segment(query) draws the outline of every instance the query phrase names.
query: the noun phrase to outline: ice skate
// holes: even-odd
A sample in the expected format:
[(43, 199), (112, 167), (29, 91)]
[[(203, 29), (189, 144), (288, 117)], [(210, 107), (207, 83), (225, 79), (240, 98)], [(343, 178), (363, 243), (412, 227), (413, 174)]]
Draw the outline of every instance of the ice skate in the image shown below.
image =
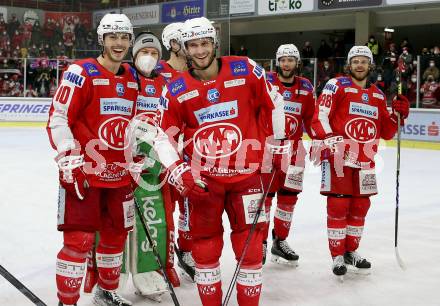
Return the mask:
[(131, 306), (132, 304), (131, 302), (125, 299), (121, 296), (115, 291), (109, 291), (105, 290), (98, 286), (97, 285), (95, 292), (93, 300), (93, 304), (97, 306)]
[(371, 273), (371, 263), (364, 258), (363, 258), (356, 252), (346, 252), (344, 255), (344, 261), (348, 266), (348, 271), (352, 273), (357, 274), (367, 275)]
[(195, 272), (195, 263), (193, 258), (191, 254), (191, 252), (187, 252), (181, 251), (175, 246), (175, 252), (177, 256), (178, 260), (178, 265), (181, 269), (183, 272), (182, 274), (188, 278), (193, 282), (194, 282)]
[(275, 234), (273, 230), (272, 232), (273, 242), (271, 250), (272, 258), (271, 256), (271, 261), (275, 263), (286, 265), (294, 267), (298, 266), (298, 262), (299, 256), (291, 249), (286, 240), (280, 240)]
[(342, 282), (344, 281), (344, 276), (347, 272), (347, 268), (344, 261), (344, 257), (341, 255), (339, 255), (333, 258), (332, 272), (337, 276), (339, 281)]

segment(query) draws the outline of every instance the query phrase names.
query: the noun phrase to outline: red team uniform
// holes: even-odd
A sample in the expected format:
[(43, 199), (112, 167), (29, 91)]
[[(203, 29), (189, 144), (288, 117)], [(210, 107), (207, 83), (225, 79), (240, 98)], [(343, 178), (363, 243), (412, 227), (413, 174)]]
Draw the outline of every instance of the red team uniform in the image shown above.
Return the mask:
[(321, 194), (328, 195), (327, 208), (328, 217), (327, 221), (329, 246), (332, 257), (343, 255), (347, 252), (353, 252), (358, 248), (364, 226), (365, 217), (370, 206), (370, 196), (377, 193), (374, 157), (377, 151), (380, 138), (387, 140), (392, 138), (397, 130), (397, 116), (389, 113), (386, 106), (386, 99), (383, 93), (373, 84), (367, 84), (367, 88), (362, 88), (354, 83), (350, 77), (340, 77), (329, 80), (318, 99), (312, 125), (313, 132), (316, 139), (325, 139), (333, 135), (339, 135), (343, 137), (344, 141), (339, 147), (337, 152), (333, 155), (322, 157), (322, 167)]
[[(291, 147), (293, 153), (287, 167), (283, 171), (279, 170), (272, 183), (270, 191), (265, 203), (267, 213), (269, 214), (272, 200), (277, 191), (277, 206), (274, 218), (274, 234), (281, 240), (285, 240), (288, 236), (291, 225), (292, 217), (298, 194), (302, 191), (306, 152), (303, 144), (302, 137), (304, 131), (303, 126), (309, 135), (311, 135), (310, 128), (315, 106), (314, 90), (312, 85), (308, 79), (296, 75), (293, 80), (293, 84), (286, 84), (280, 81), (276, 73), (268, 73), (267, 79), (284, 98), (285, 126), (286, 137), (291, 143)], [(271, 174), (263, 174), (266, 178), (266, 180), (270, 180)], [(268, 230), (270, 218), (268, 214)]]
[(127, 232), (132, 228), (134, 220), (133, 194), (130, 175), (124, 152), (129, 147), (125, 139), (125, 131), (136, 110), (135, 103), (138, 92), (138, 86), (132, 68), (124, 63), (116, 75), (108, 71), (96, 59), (86, 59), (74, 63), (64, 72), (62, 81), (54, 96), (50, 111), (47, 129), (52, 146), (63, 156), (70, 154), (84, 155), (84, 170), (88, 185), (84, 198), (80, 200), (73, 192), (68, 192), (60, 186), (58, 214), (58, 229), (64, 231), (64, 247), (59, 253), (57, 259), (57, 274), (58, 298), (65, 304), (73, 304), (78, 300), (87, 252), (92, 249), (95, 238), (95, 231), (100, 231), (100, 242), (97, 248), (97, 262), (99, 273), (98, 285), (105, 290), (113, 290), (117, 288), (122, 253)]
[[(222, 296), (219, 259), (223, 245), (222, 213), (226, 209), (232, 228), (231, 239), (236, 258), (240, 258), (243, 247), (263, 192), (259, 172), (261, 161), (261, 144), (264, 136), (258, 127), (258, 114), (264, 113), (272, 133), (272, 116), (275, 106), (271, 94), (271, 86), (266, 82), (264, 70), (249, 58), (231, 56), (218, 58), (220, 67), (217, 78), (207, 81), (200, 81), (194, 78), (189, 71), (170, 81), (164, 91), (157, 119), (161, 128), (168, 135), (162, 134), (157, 140), (155, 145), (163, 164), (171, 169), (177, 164), (173, 171), (181, 171), (182, 162), (176, 153), (171, 154), (167, 151), (171, 143), (176, 144), (179, 134), (184, 133), (184, 143), (183, 160), (191, 164), (192, 170), (198, 172), (207, 184), (209, 195), (204, 201), (200, 199), (191, 199), (190, 227), (193, 238), (192, 254), (196, 263), (196, 280), (203, 305), (220, 305)], [(240, 305), (258, 305), (261, 288), (262, 232), (260, 227), (254, 234), (237, 280), (237, 297)], [(259, 223), (265, 222), (264, 212), (260, 217)]]

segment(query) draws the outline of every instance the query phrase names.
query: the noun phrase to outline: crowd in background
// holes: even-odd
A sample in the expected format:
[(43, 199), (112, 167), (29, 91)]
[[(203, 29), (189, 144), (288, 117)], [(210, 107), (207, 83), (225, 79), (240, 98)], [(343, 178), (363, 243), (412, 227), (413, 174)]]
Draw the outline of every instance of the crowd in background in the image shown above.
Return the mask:
[[(42, 26), (38, 20), (20, 23), (16, 15), (12, 14), (9, 21), (0, 16), (0, 96), (23, 96), (24, 88), (24, 78), (22, 74), (26, 73), (26, 96), (33, 97), (51, 97), (55, 92), (57, 84), (57, 78), (69, 63), (71, 59), (95, 56), (98, 48), (95, 31), (91, 30), (87, 20), (81, 20), (77, 17), (67, 15), (62, 22), (48, 17)], [(404, 39), (398, 44), (389, 39), (382, 46), (372, 34), (366, 44), (373, 53), (376, 68), (371, 75), (371, 82), (376, 84), (390, 99), (397, 91), (398, 83), (402, 84), (403, 92), (415, 107), (417, 92), (417, 55), (421, 55), (420, 66), (420, 106), (427, 108), (440, 108), (440, 50), (439, 46), (425, 47), (420, 50), (415, 50), (408, 39)], [(323, 38), (316, 50), (308, 40), (301, 46), (297, 46), (300, 50), (302, 59), (302, 75), (313, 81), (315, 60), (317, 58), (316, 92), (318, 96), (327, 81), (331, 78), (344, 75), (345, 60), (349, 44), (343, 39), (337, 37), (328, 42)], [(242, 44), (236, 51), (231, 47), (231, 54), (242, 55), (248, 55), (248, 50)], [(266, 61), (265, 69), (270, 68)]]

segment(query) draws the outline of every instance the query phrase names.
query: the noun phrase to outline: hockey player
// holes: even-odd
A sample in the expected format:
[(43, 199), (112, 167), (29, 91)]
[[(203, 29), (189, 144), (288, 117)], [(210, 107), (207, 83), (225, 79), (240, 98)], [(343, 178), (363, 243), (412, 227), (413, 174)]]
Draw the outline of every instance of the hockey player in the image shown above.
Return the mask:
[[(183, 23), (176, 22), (170, 24), (165, 27), (162, 33), (162, 42), (165, 47), (170, 53), (170, 57), (168, 61), (161, 60), (157, 68), (159, 73), (168, 81), (174, 78), (179, 74), (188, 69), (185, 53), (180, 41), (181, 35), (181, 30)], [(176, 249), (176, 253), (178, 260), (178, 265), (189, 277), (193, 282), (195, 273), (195, 264), (191, 254), (192, 240), (189, 228), (189, 208), (188, 199), (183, 199), (173, 188), (172, 193), (173, 199), (177, 201), (179, 205), (179, 211), (178, 236)]]
[(358, 272), (363, 273), (369, 273), (371, 263), (356, 252), (361, 239), (366, 215), (370, 206), (370, 196), (377, 194), (374, 156), (377, 151), (379, 139), (391, 139), (397, 131), (398, 115), (402, 121), (409, 115), (409, 102), (403, 95), (397, 95), (392, 101), (392, 111), (390, 115), (386, 107), (386, 97), (376, 86), (368, 81), (369, 75), (374, 68), (372, 52), (365, 46), (354, 46), (348, 53), (346, 70), (349, 76), (334, 78), (327, 82), (317, 102), (312, 124), (312, 132), (317, 140), (313, 140), (311, 155), (311, 160), (316, 164), (321, 164), (322, 175), (321, 184), (321, 194), (327, 196), (327, 216), (328, 238), (330, 252), (333, 259), (333, 273), (338, 276), (344, 275), (347, 271), (347, 265)]
[[(219, 306), (222, 301), (221, 277), (219, 260), (223, 244), (222, 213), (226, 210), (232, 229), (231, 240), (236, 259), (240, 258), (253, 220), (264, 192), (259, 173), (261, 162), (261, 136), (257, 123), (260, 115), (264, 115), (275, 139), (284, 138), (284, 117), (282, 97), (266, 81), (264, 70), (252, 60), (245, 57), (224, 57), (216, 58), (217, 40), (216, 31), (209, 20), (203, 17), (186, 21), (182, 29), (182, 46), (191, 60), (191, 69), (170, 82), (163, 92), (157, 118), (161, 129), (155, 142), (155, 148), (163, 165), (169, 170), (169, 180), (184, 196), (189, 198), (191, 212), (190, 217), (190, 228), (193, 239), (192, 253), (196, 264), (196, 280), (201, 303), (206, 306)], [(262, 280), (262, 229), (264, 225), (265, 216), (264, 209), (255, 232), (252, 236), (237, 279), (237, 297), (239, 305), (258, 306)], [(184, 135), (185, 146), (182, 160), (178, 154), (174, 146), (180, 134)]]
[[(170, 196), (170, 185), (166, 184), (161, 186), (161, 182), (164, 178), (161, 174), (161, 166), (157, 157), (151, 149), (154, 136), (151, 132), (160, 97), (165, 81), (163, 77), (157, 74), (154, 70), (162, 54), (162, 49), (158, 38), (150, 32), (142, 32), (136, 38), (133, 45), (133, 61), (138, 72), (140, 87), (137, 103), (137, 114), (132, 125), (136, 132), (136, 154), (135, 159), (143, 159), (144, 169), (134, 193), (135, 199), (140, 205), (142, 213), (148, 221), (147, 225), (160, 253), (161, 261), (164, 262), (168, 277), (175, 287), (180, 285), (179, 279), (173, 267), (174, 263), (174, 225), (172, 213), (173, 209)], [(132, 272), (133, 282), (138, 294), (159, 301), (162, 294), (167, 291), (167, 287), (148, 241), (140, 220), (140, 216), (136, 216), (136, 225), (130, 235), (129, 247), (126, 253), (124, 274), (128, 275), (128, 271)]]
[[(276, 62), (277, 72), (268, 74), (267, 78), (284, 98), (284, 108), (286, 124), (285, 130), (287, 139), (291, 142), (293, 154), (285, 171), (279, 170), (271, 186), (271, 192), (269, 193), (265, 203), (268, 220), (265, 238), (263, 242), (263, 248), (265, 248), (270, 219), (269, 215), (271, 204), (276, 192), (277, 196), (277, 205), (274, 217), (274, 227), (272, 233), (272, 238), (273, 242), (271, 250), (273, 262), (296, 266), (299, 257), (290, 247), (286, 240), (288, 236), (291, 225), (294, 208), (298, 198), (298, 194), (302, 191), (303, 178), (306, 152), (302, 141), (303, 125), (310, 136), (310, 126), (314, 111), (315, 103), (313, 85), (307, 79), (297, 75), (298, 67), (301, 61), (299, 52), (297, 48), (294, 44), (280, 45), (276, 53)], [(271, 173), (262, 175), (270, 178)]]
[(167, 81), (175, 77), (179, 73), (187, 70), (186, 57), (183, 49), (180, 43), (180, 33), (183, 23), (177, 22), (169, 24), (165, 27), (162, 33), (162, 42), (166, 50), (170, 52), (170, 57), (168, 61), (162, 60), (161, 59), (159, 63), (156, 68), (156, 71), (160, 73)]
[(130, 166), (126, 161), (124, 154), (125, 146), (125, 131), (135, 112), (135, 103), (138, 93), (135, 72), (130, 66), (122, 63), (133, 41), (133, 29), (129, 20), (124, 14), (107, 14), (101, 20), (97, 30), (99, 44), (103, 47), (99, 58), (81, 60), (74, 63), (64, 72), (62, 81), (53, 99), (48, 122), (47, 129), (51, 144), (58, 153), (56, 159), (59, 169), (60, 187), (58, 209), (58, 230), (63, 231), (64, 246), (57, 255), (56, 281), (58, 290), (59, 305), (76, 305), (85, 269), (84, 265), (87, 254), (93, 247), (96, 230), (100, 235), (100, 239), (96, 252), (97, 267), (99, 272), (98, 284), (93, 301), (95, 305), (111, 305), (126, 306), (132, 304), (115, 293), (119, 281), (123, 250), (128, 230), (132, 229), (134, 222), (133, 189), (129, 172)]

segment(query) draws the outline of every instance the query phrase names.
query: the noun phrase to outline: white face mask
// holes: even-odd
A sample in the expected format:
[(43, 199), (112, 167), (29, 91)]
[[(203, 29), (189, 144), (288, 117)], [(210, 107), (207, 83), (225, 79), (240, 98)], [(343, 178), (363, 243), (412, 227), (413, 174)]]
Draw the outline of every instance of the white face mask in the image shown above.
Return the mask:
[(150, 55), (141, 55), (143, 56), (138, 56), (135, 63), (136, 67), (143, 73), (146, 75), (150, 75), (150, 74), (153, 70), (155, 67), (157, 63), (157, 60)]
[(414, 84), (415, 82), (416, 84), (417, 78), (411, 78), (411, 80)]

